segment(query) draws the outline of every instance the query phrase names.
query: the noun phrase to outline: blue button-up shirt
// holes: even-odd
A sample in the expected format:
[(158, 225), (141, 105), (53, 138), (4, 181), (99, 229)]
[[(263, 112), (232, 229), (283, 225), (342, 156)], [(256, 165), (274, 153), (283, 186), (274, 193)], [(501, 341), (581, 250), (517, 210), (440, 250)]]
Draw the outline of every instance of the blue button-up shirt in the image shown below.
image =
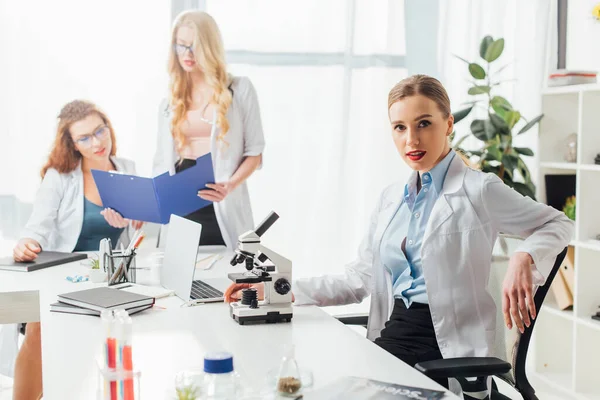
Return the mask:
[[(431, 212), (441, 192), (446, 175), (450, 164), (456, 153), (452, 149), (448, 155), (431, 170), (421, 174), (421, 190), (417, 194), (417, 178), (407, 183), (404, 192), (404, 200), (396, 212), (385, 232), (381, 244), (381, 260), (391, 273), (393, 285), (393, 293), (395, 298), (402, 299), (408, 308), (413, 302), (428, 303), (426, 287), (422, 269), (421, 248), (424, 235)], [(405, 239), (404, 252), (402, 244)]]

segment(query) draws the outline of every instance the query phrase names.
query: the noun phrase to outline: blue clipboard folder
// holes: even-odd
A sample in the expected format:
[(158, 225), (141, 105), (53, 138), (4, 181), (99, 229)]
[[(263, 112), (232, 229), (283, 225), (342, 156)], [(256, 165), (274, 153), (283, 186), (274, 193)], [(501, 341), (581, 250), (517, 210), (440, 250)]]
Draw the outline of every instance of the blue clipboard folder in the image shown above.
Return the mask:
[(97, 170), (92, 170), (92, 174), (99, 192), (104, 207), (113, 209), (121, 214), (126, 219), (165, 224), (169, 222), (171, 213), (182, 217), (212, 203), (197, 196), (198, 190), (205, 189), (206, 183), (215, 183), (211, 153), (209, 153), (196, 159), (196, 165), (174, 175), (171, 175), (167, 172), (153, 178), (149, 178)]

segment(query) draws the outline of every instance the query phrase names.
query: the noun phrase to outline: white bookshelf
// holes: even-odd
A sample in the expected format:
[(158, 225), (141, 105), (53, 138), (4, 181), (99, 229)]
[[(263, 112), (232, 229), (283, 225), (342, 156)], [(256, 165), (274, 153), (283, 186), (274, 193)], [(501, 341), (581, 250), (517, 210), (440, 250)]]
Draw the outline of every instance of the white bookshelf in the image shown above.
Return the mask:
[[(575, 393), (579, 399), (600, 399), (600, 383), (598, 379), (600, 368), (600, 322), (590, 318), (600, 307), (600, 240), (595, 239), (600, 233), (600, 165), (594, 165), (594, 158), (600, 151), (600, 84), (593, 84), (544, 89), (542, 96), (542, 111), (545, 115), (541, 122), (539, 131), (537, 196), (539, 201), (546, 202), (545, 181), (544, 176), (550, 174), (567, 174), (576, 175), (576, 208), (575, 235), (571, 243), (575, 250), (575, 280), (573, 309), (562, 311), (557, 307), (551, 290), (538, 317), (534, 334), (535, 361), (533, 366), (536, 377), (563, 393)], [(572, 133), (577, 133), (577, 163), (566, 162), (564, 157), (567, 137)]]

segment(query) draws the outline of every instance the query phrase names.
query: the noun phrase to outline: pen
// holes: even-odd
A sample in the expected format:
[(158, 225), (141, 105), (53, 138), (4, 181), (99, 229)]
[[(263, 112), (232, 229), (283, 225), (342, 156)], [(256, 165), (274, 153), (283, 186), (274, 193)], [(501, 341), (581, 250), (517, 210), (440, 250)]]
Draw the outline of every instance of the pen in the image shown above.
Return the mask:
[(212, 268), (217, 262), (223, 258), (223, 254), (218, 254), (208, 265), (208, 266), (204, 268), (204, 270), (208, 270)]

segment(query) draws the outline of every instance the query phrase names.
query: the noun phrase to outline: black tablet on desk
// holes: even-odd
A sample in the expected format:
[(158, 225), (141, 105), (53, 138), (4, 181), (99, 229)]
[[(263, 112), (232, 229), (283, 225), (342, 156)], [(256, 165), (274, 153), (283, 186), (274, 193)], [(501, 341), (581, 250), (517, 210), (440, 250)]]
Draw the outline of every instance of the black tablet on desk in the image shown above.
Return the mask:
[(68, 263), (88, 258), (86, 254), (78, 253), (69, 253), (46, 251), (41, 251), (34, 261), (26, 262), (15, 262), (13, 257), (8, 257), (0, 258), (0, 270), (18, 271), (23, 272), (28, 272), (54, 266)]

